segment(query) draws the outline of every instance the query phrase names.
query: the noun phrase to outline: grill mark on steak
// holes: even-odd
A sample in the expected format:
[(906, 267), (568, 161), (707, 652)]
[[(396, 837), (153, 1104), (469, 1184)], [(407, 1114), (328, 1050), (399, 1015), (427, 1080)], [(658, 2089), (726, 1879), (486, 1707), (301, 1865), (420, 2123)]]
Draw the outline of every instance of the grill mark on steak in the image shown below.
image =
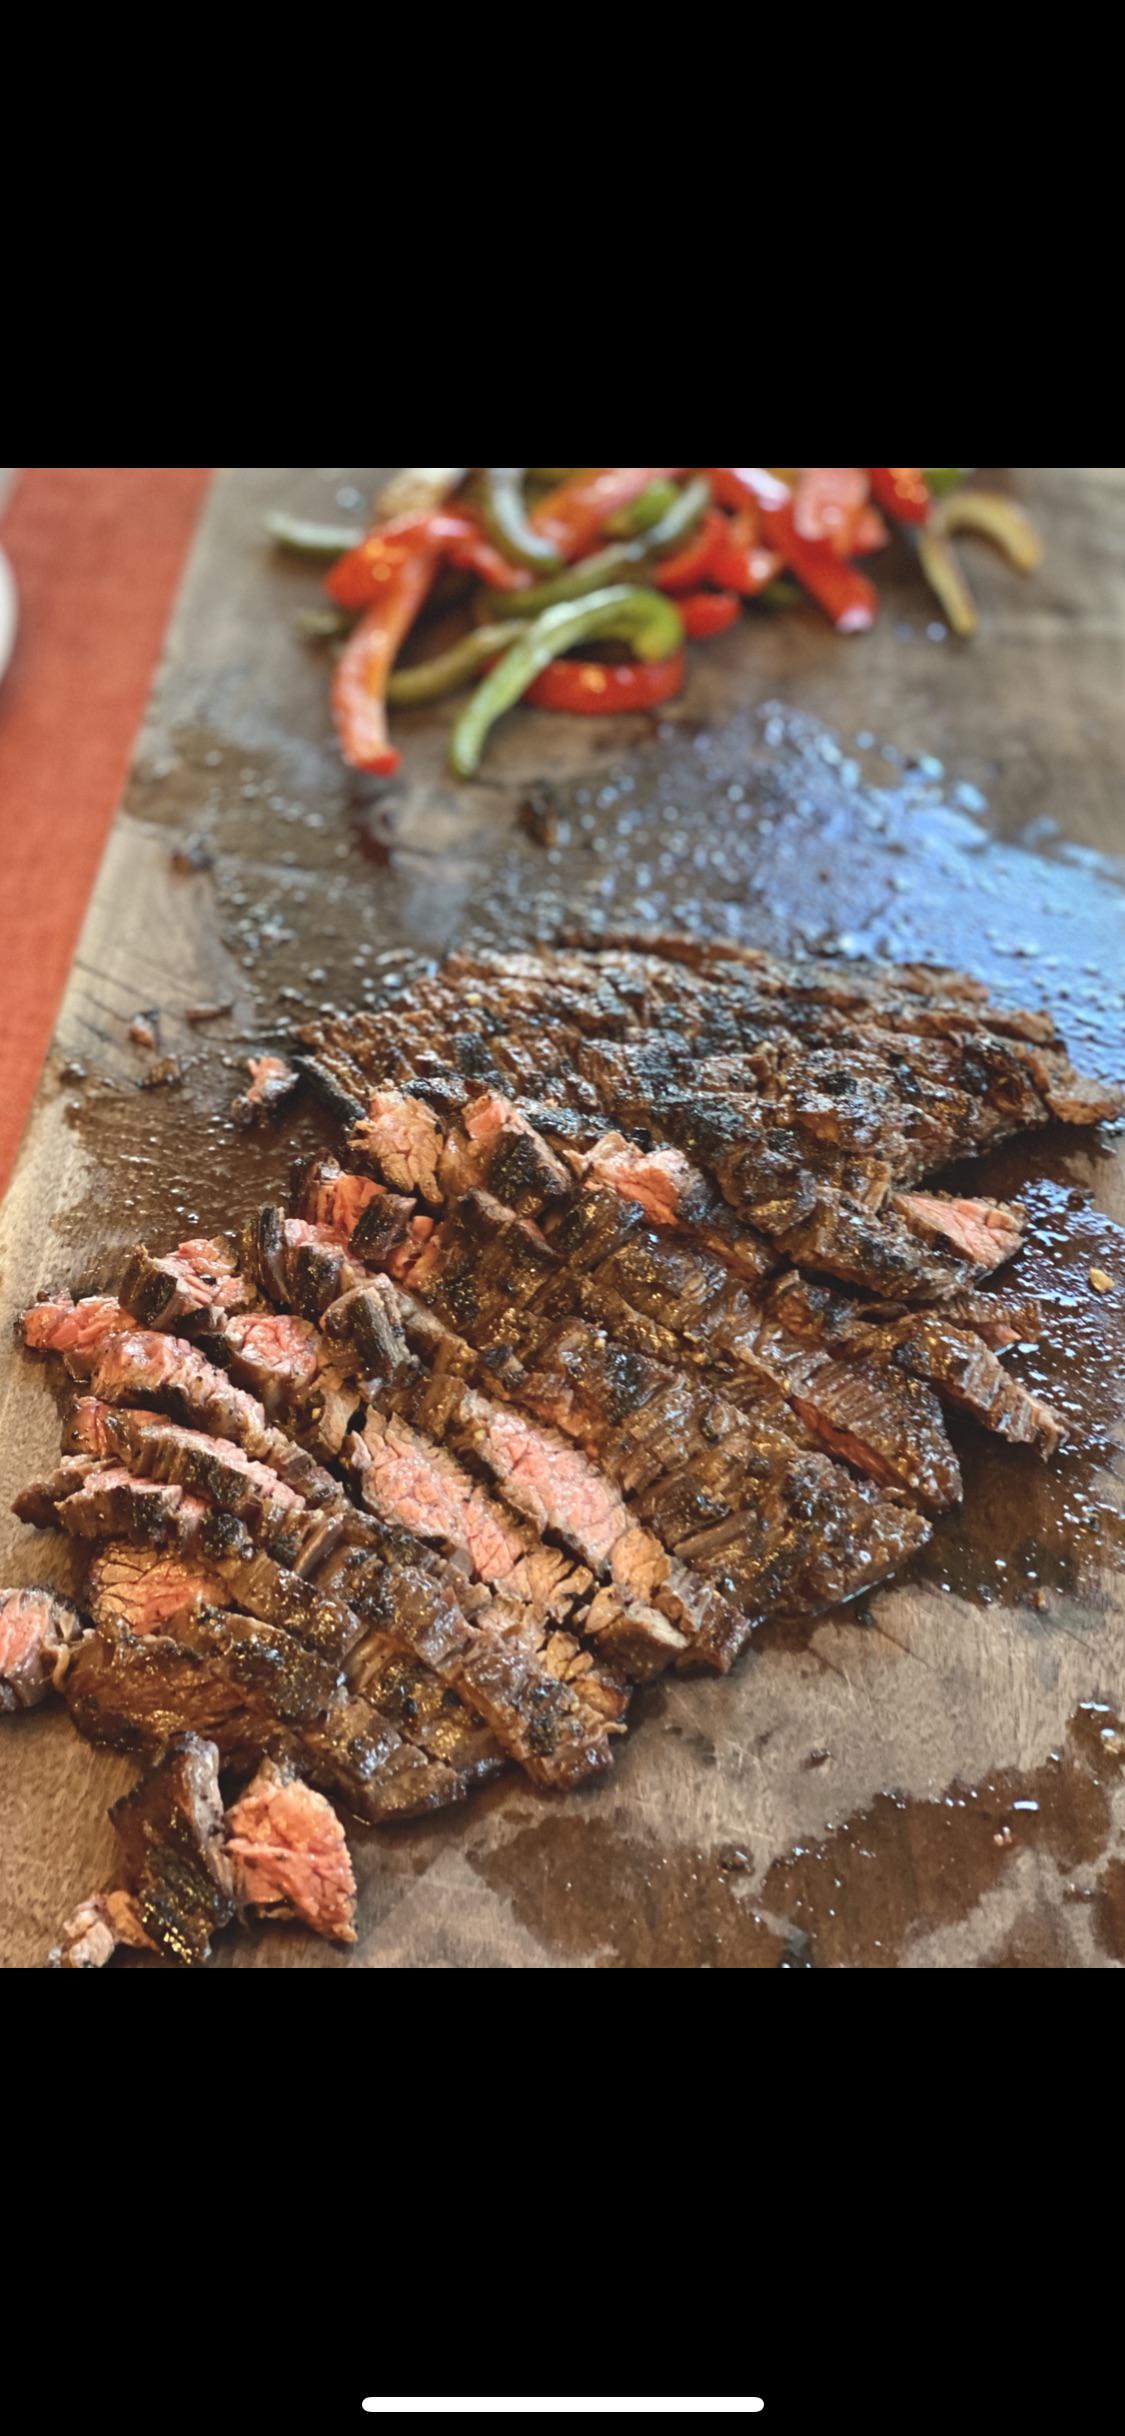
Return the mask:
[[(267, 1460), (307, 1502), (331, 1502), (336, 1485), (285, 1432), (272, 1427), (259, 1400), (232, 1382), (229, 1376), (186, 1339), (132, 1327), (130, 1314), (112, 1303), (99, 1315), (93, 1336), (87, 1324), (74, 1337), (74, 1307), (46, 1306), (56, 1314), (48, 1333), (57, 1336), (61, 1328), (65, 1342), (46, 1347), (61, 1352), (70, 1375), (90, 1382), (98, 1403), (149, 1401), (190, 1425), (201, 1424), (208, 1435), (228, 1438), (254, 1458)], [(35, 1306), (25, 1317), (25, 1334), (31, 1342), (32, 1324), (46, 1307)], [(240, 1322), (217, 1315), (237, 1331)]]
[(255, 1299), (253, 1290), (239, 1273), (230, 1246), (222, 1239), (198, 1238), (186, 1240), (170, 1254), (155, 1258), (143, 1244), (135, 1247), (128, 1260), (121, 1287), (121, 1301), (142, 1327), (191, 1333), (218, 1325), (222, 1315), (248, 1307)]
[[(626, 1508), (606, 1478), (607, 1466), (632, 1489), (638, 1482), (629, 1449), (605, 1429), (617, 1396), (638, 1405), (663, 1391), (660, 1464), (664, 1473), (708, 1450), (708, 1434), (737, 1432), (741, 1459), (752, 1431), (778, 1492), (771, 1525), (780, 1542), (789, 1528), (788, 1505), (802, 1510), (812, 1478), (822, 1519), (834, 1501), (836, 1510), (832, 1561), (818, 1572), (807, 1564), (797, 1578), (822, 1605), (855, 1594), (929, 1536), (926, 1524), (864, 1494), (842, 1469), (821, 1455), (815, 1475), (794, 1467), (802, 1449), (778, 1422), (790, 1418), (771, 1379), (774, 1421), (752, 1421), (701, 1383), (699, 1389), (602, 1332), (603, 1354), (586, 1330), (587, 1376), (577, 1382), (575, 1360), (552, 1363), (543, 1324), (558, 1320), (558, 1306), (573, 1313), (574, 1279), (535, 1229), (477, 1192), (441, 1230), (444, 1265), (425, 1288), (447, 1327), (456, 1320), (487, 1363), (516, 1347), (525, 1376), (522, 1383), (502, 1361), (494, 1373), (515, 1397), (596, 1450), (599, 1471), (584, 1458), (567, 1466), (557, 1437), (527, 1425), (508, 1405), (460, 1402), (459, 1410), (509, 1500), (524, 1498), (526, 1512), (577, 1546), (587, 1562), (615, 1564), (617, 1577), (682, 1630), (692, 1615), (692, 1582), (675, 1505), (648, 1513), (658, 1540), (681, 1561), (671, 1600), (654, 1541), (635, 1532)], [(752, 1586), (758, 1576), (727, 1554), (714, 1566), (712, 1545), (705, 1540), (698, 1551), (702, 1569), (743, 1614), (738, 1624), (712, 1593), (705, 1617), (696, 1609), (696, 1634), (685, 1656), (727, 1666), (762, 1604)], [(858, 1427), (861, 1400), (847, 1395), (841, 1386), (847, 1422)], [(942, 1487), (948, 1496), (958, 1477), (951, 1450)], [(844, 1562), (848, 1526), (854, 1533), (854, 1564)], [(915, 1480), (929, 1484), (912, 1453), (908, 1464)], [(581, 1411), (573, 1401), (576, 1383), (585, 1389)], [(868, 1413), (880, 1401), (874, 1388), (867, 1400)], [(794, 1563), (803, 1550), (790, 1533)]]
[[(495, 1602), (466, 1676), (466, 1698), (494, 1727), (499, 1739), (544, 1783), (569, 1783), (608, 1761), (605, 1714), (620, 1715), (621, 1695), (610, 1681), (581, 1666), (577, 1644), (506, 1603)], [(267, 1467), (242, 1457), (241, 1451), (143, 1414), (98, 1411), (94, 1425), (99, 1440), (138, 1472), (204, 1496), (241, 1523), (281, 1561), (304, 1566), (311, 1560), (301, 1553), (317, 1521)], [(84, 1481), (77, 1513), (68, 1502), (56, 1509), (63, 1526), (101, 1536), (106, 1529), (166, 1545), (176, 1531), (165, 1500), (143, 1495), (143, 1484), (116, 1477), (111, 1500)], [(362, 1525), (335, 1483), (336, 1523), (358, 1538)], [(332, 1291), (342, 1281), (337, 1246), (325, 1288)], [(506, 1648), (487, 1659), (492, 1636), (502, 1629)], [(526, 1644), (518, 1662), (509, 1645), (520, 1630)], [(487, 1689), (487, 1706), (472, 1697), (477, 1676)], [(296, 1229), (296, 1256), (304, 1254), (306, 1233)], [(417, 1555), (425, 1555), (417, 1541), (407, 1541)]]
[(415, 1743), (454, 1770), (467, 1786), (497, 1774), (505, 1755), (488, 1731), (475, 1720), (458, 1697), (355, 1612), (344, 1599), (283, 1569), (261, 1554), (204, 1568), (151, 1551), (112, 1542), (95, 1556), (87, 1581), (87, 1604), (94, 1623), (123, 1622), (134, 1634), (163, 1631), (175, 1639), (178, 1618), (210, 1606), (236, 1607), (260, 1621), (283, 1628), (335, 1666), (346, 1664), (349, 1685), (395, 1726), (405, 1742)]
[(165, 1958), (186, 1966), (207, 1960), (212, 1935), (231, 1921), (235, 1910), (234, 1871), (225, 1845), (223, 1807), (218, 1778), (219, 1751), (214, 1743), (192, 1732), (175, 1737), (158, 1766), (111, 1808), (109, 1815), (121, 1846), (123, 1864), (141, 1933)]
[(548, 1627), (537, 1633), (524, 1611), (499, 1598), (486, 1598), (468, 1612), (449, 1582), (412, 1568), (403, 1574), (358, 1552), (336, 1559), (337, 1575), (347, 1577), (347, 1595), (367, 1620), (428, 1667), (482, 1716), (503, 1745), (534, 1780), (552, 1788), (567, 1788), (610, 1765), (611, 1737), (619, 1728), (626, 1704), (625, 1690), (599, 1671), (591, 1655)]
[[(1120, 1096), (1076, 1079), (1042, 1019), (1003, 1016), (947, 975), (930, 989), (913, 970), (895, 977), (898, 989), (821, 969), (805, 974), (769, 959), (741, 969), (715, 958), (695, 976), (662, 957), (547, 956), (529, 961), (486, 955), (450, 958), (439, 981), (419, 984), (405, 1008), (310, 1027), (304, 1038), (323, 1056), (343, 1062), (357, 1098), (416, 1067), (431, 1038), (442, 1049), (456, 1023), (486, 1038), (494, 1075), (510, 1073), (520, 1089), (575, 1104), (574, 1069), (615, 1121), (647, 1126), (712, 1167), (727, 1199), (790, 1253), (876, 1291), (930, 1295), (956, 1288), (956, 1265), (912, 1257), (909, 1231), (890, 1210), (880, 1226), (860, 1222), (850, 1204), (880, 1201), (891, 1174), (913, 1181), (960, 1152), (1063, 1110), (1073, 1118), (1116, 1113)], [(754, 1092), (722, 1093), (704, 1061), (717, 1055), (738, 1059)], [(888, 1147), (889, 1159), (859, 1155), (866, 1140)], [(834, 1073), (829, 1061), (842, 1040), (851, 1055)], [(811, 1048), (818, 1079), (830, 1088), (813, 1090), (809, 1069)], [(762, 1141), (746, 1142), (751, 1114)], [(489, 997), (464, 985), (486, 978)]]
[[(956, 1324), (956, 1307), (929, 1312), (910, 1310), (898, 1317), (868, 1316), (863, 1309), (793, 1273), (774, 1285), (767, 1300), (789, 1330), (838, 1351), (846, 1361), (895, 1367), (933, 1386), (943, 1398), (963, 1409), (992, 1432), (1051, 1457), (1063, 1441), (1063, 1425), (1049, 1407), (1004, 1371), (993, 1350), (975, 1330)], [(1016, 1307), (1010, 1317), (1003, 1315), (996, 1324), (1000, 1345), (1016, 1342), (1028, 1323), (1033, 1334), (1038, 1324), (1034, 1308)]]
[(370, 1822), (415, 1814), (460, 1798), (464, 1790), (450, 1769), (402, 1740), (366, 1702), (332, 1684), (326, 1694), (323, 1667), (291, 1637), (241, 1616), (210, 1612), (184, 1622), (176, 1639), (158, 1633), (139, 1637), (117, 1622), (98, 1627), (82, 1643), (63, 1689), (75, 1723), (88, 1739), (126, 1751), (157, 1752), (177, 1734), (196, 1731), (215, 1742), (225, 1765), (253, 1770), (264, 1757), (287, 1760)]

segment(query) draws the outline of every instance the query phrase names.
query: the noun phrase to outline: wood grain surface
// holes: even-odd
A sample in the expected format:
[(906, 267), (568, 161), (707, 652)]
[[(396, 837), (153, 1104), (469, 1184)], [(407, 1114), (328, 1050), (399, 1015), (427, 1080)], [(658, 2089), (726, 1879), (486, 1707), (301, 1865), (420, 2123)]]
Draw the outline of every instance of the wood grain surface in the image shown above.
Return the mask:
[[(1049, 553), (1040, 577), (1023, 583), (982, 549), (971, 558), (984, 629), (969, 648), (944, 636), (905, 549), (878, 569), (887, 607), (872, 636), (842, 643), (809, 611), (754, 615), (694, 657), (688, 692), (664, 722), (587, 723), (514, 713), (470, 788), (445, 775), (443, 711), (400, 718), (405, 772), (383, 790), (342, 773), (328, 732), (325, 660), (293, 634), (293, 612), (316, 596), (316, 576), (275, 559), (260, 538), (268, 504), (324, 514), (371, 490), (372, 470), (253, 469), (220, 476), (208, 506), (0, 1229), (0, 1298), (7, 1323), (45, 1282), (113, 1283), (125, 1247), (237, 1222), (323, 1130), (314, 1110), (249, 1143), (227, 1117), (244, 1056), (323, 1004), (359, 1005), (385, 972), (472, 932), (495, 940), (547, 933), (566, 909), (595, 924), (668, 919), (777, 946), (963, 961), (1012, 1001), (1056, 1004), (1078, 1059), (1111, 1076), (1125, 1069), (1122, 774), (1125, 767), (1125, 480), (1119, 470), (1021, 473), (1012, 481), (1040, 520)], [(1048, 1346), (1023, 1364), (1067, 1410), (1073, 1445), (1052, 1469), (961, 1431), (965, 1510), (942, 1520), (917, 1576), (816, 1624), (764, 1630), (730, 1681), (672, 1681), (645, 1692), (611, 1777), (560, 1801), (506, 1778), (460, 1810), (390, 1831), (356, 1832), (360, 1942), (344, 1954), (285, 1927), (224, 1937), (210, 1967), (893, 1967), (1114, 1967), (1125, 1961), (1125, 1618), (1121, 1482), (1125, 1339), (1125, 1158), (1118, 1138), (1042, 1138), (987, 1164), (983, 1186), (1025, 1197), (1032, 1227), (1016, 1274), (1047, 1299)], [(0, 1743), (0, 1960), (37, 1967), (65, 1915), (113, 1866), (106, 1807), (135, 1771), (80, 1741), (58, 1709), (4, 1721)], [(0, 1361), (0, 1510), (57, 1449), (58, 1415), (48, 1376), (6, 1337)], [(67, 1547), (0, 1521), (0, 1579), (72, 1582)], [(130, 1019), (152, 1009), (182, 1082), (142, 1089), (155, 1059), (129, 1039)], [(229, 1002), (230, 1014), (194, 1027), (188, 1009)], [(194, 870), (173, 863), (186, 838), (199, 843)], [(1092, 1265), (1114, 1278), (1110, 1295), (1090, 1288)]]

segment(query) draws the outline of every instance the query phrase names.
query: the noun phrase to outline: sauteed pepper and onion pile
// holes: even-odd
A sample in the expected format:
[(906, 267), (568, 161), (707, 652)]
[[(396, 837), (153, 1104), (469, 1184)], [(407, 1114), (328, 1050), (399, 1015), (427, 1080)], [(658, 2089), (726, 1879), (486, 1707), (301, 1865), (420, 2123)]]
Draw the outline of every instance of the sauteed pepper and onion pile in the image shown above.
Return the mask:
[[(425, 703), (473, 687), (450, 733), (450, 764), (460, 778), (476, 773), (494, 721), (519, 701), (578, 715), (650, 709), (678, 696), (685, 676), (684, 644), (725, 631), (751, 601), (790, 602), (806, 594), (843, 635), (864, 632), (878, 613), (877, 589), (860, 563), (885, 547), (895, 526), (914, 539), (919, 565), (953, 633), (967, 637), (976, 627), (976, 609), (951, 537), (963, 531), (984, 535), (1023, 573), (1039, 564), (1040, 542), (1025, 513), (1008, 497), (963, 485), (971, 469), (407, 469), (383, 489), (369, 530), (310, 524), (278, 512), (268, 526), (279, 546), (334, 561), (324, 579), (330, 607), (305, 619), (307, 630), (341, 641), (331, 691), (342, 756), (353, 769), (389, 776), (400, 764), (387, 727), (388, 706)], [(451, 647), (400, 668), (402, 646), (450, 569), (471, 586), (470, 627)]]

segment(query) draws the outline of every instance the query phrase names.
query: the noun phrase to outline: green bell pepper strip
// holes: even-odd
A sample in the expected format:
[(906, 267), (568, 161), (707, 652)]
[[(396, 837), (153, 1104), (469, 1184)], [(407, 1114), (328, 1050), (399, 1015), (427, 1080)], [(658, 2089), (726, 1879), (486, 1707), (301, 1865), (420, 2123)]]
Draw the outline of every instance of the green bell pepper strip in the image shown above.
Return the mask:
[(636, 499), (628, 503), (609, 518), (605, 529), (613, 538), (630, 539), (648, 532), (675, 506), (679, 495), (676, 484), (669, 479), (655, 481)]
[(969, 476), (976, 469), (922, 469), (927, 483), (933, 495), (939, 497), (949, 492)]
[(480, 469), (480, 510), (489, 537), (506, 558), (515, 564), (546, 576), (562, 565), (561, 553), (545, 536), (537, 533), (529, 522), (523, 496), (524, 469)]
[(303, 555), (334, 558), (359, 545), (364, 536), (362, 526), (333, 526), (295, 517), (282, 510), (276, 510), (267, 515), (265, 522), (266, 531), (278, 545)]
[(648, 588), (613, 585), (576, 602), (568, 600), (550, 604), (532, 622), (480, 684), (455, 723), (450, 744), (450, 764), (455, 774), (467, 779), (477, 772), (487, 735), (497, 719), (516, 704), (543, 669), (562, 654), (596, 636), (627, 641), (635, 657), (648, 662), (670, 657), (683, 641), (683, 622), (672, 598)]
[(633, 539), (614, 543), (591, 556), (567, 566), (561, 573), (542, 584), (508, 594), (493, 592), (486, 596), (489, 614), (500, 617), (523, 617), (560, 604), (574, 602), (643, 571), (650, 562), (678, 547), (695, 528), (711, 499), (710, 483), (701, 475), (676, 492), (675, 503), (653, 528)]
[(310, 641), (340, 639), (351, 631), (356, 621), (354, 613), (327, 605), (323, 607), (308, 607), (299, 612), (294, 622), (297, 631)]
[(388, 682), (387, 699), (393, 705), (402, 706), (429, 702), (455, 690), (470, 679), (487, 660), (505, 652), (511, 647), (514, 635), (526, 630), (511, 623), (485, 625), (472, 629), (443, 653), (407, 668), (396, 670)]

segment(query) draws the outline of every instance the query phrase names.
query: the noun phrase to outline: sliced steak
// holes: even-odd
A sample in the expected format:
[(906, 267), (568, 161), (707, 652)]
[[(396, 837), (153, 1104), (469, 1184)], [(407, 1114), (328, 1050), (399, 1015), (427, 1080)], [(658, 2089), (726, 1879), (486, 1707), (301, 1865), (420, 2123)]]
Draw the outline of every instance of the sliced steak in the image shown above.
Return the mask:
[(343, 1170), (332, 1156), (320, 1154), (298, 1165), (293, 1178), (293, 1202), (296, 1215), (305, 1221), (328, 1228), (375, 1256), (390, 1250), (404, 1235), (418, 1208), (414, 1198), (393, 1194), (369, 1176)]
[(146, 1939), (167, 1959), (187, 1966), (207, 1960), (212, 1936), (233, 1918), (235, 1907), (234, 1873), (225, 1846), (223, 1805), (218, 1780), (219, 1752), (215, 1744), (190, 1731), (173, 1739), (158, 1766), (130, 1793), (114, 1804), (109, 1814), (121, 1845), (124, 1869), (134, 1901), (136, 1919)]
[[(894, 1318), (873, 1315), (824, 1286), (813, 1285), (795, 1273), (779, 1280), (766, 1299), (787, 1329), (868, 1370), (891, 1367), (930, 1384), (943, 1399), (963, 1409), (989, 1430), (1050, 1457), (1063, 1441), (1063, 1427), (1055, 1413), (1004, 1371), (992, 1348), (974, 1328), (954, 1323), (964, 1303), (930, 1312), (910, 1310)], [(1018, 1341), (1027, 1325), (1037, 1326), (1036, 1314), (1018, 1306), (993, 1325), (1000, 1346)], [(980, 1312), (980, 1303), (972, 1302), (969, 1312)]]
[(893, 1207), (924, 1240), (949, 1243), (982, 1274), (1003, 1264), (1019, 1249), (1024, 1229), (1024, 1213), (1020, 1209), (993, 1200), (956, 1197), (942, 1194), (906, 1193), (894, 1195)]
[(77, 1539), (125, 1539), (154, 1548), (175, 1548), (185, 1555), (205, 1557), (234, 1550), (249, 1554), (254, 1546), (248, 1532), (235, 1516), (218, 1512), (203, 1499), (185, 1492), (180, 1484), (139, 1478), (121, 1463), (79, 1455), (66, 1460), (48, 1480), (32, 1484), (15, 1499), (13, 1509), (20, 1519), (42, 1529), (60, 1528)]
[(72, 1374), (89, 1381), (95, 1398), (103, 1404), (135, 1404), (147, 1401), (190, 1425), (200, 1425), (210, 1436), (230, 1439), (252, 1457), (268, 1460), (307, 1502), (332, 1502), (336, 1486), (284, 1432), (271, 1425), (259, 1399), (238, 1386), (194, 1344), (175, 1336), (128, 1327), (104, 1331), (95, 1349), (68, 1352), (65, 1358)]
[(580, 1110), (590, 1104), (633, 1133), (640, 1128), (712, 1170), (729, 1204), (787, 1254), (876, 1291), (918, 1298), (957, 1290), (959, 1265), (936, 1244), (925, 1250), (895, 1210), (880, 1210), (891, 1178), (913, 1183), (950, 1159), (1059, 1111), (1083, 1119), (1116, 1112), (1120, 1096), (1074, 1078), (1044, 1019), (1002, 1016), (946, 975), (924, 988), (913, 970), (872, 981), (819, 969), (714, 957), (693, 971), (675, 957), (627, 952), (610, 955), (457, 957), (386, 1012), (310, 1026), (305, 1040), (364, 1104), (374, 1089), (402, 1098), (401, 1079), (441, 1054), (465, 1071), (457, 1048), (466, 1031), (488, 1049), (485, 1080)]
[(47, 1957), (49, 1968), (104, 1968), (120, 1946), (152, 1951), (154, 1943), (142, 1926), (135, 1897), (123, 1889), (98, 1893), (83, 1902), (62, 1928), (58, 1942)]
[(609, 1766), (628, 1693), (600, 1672), (592, 1655), (549, 1626), (538, 1627), (527, 1609), (488, 1595), (467, 1602), (451, 1572), (443, 1578), (415, 1567), (388, 1565), (364, 1551), (340, 1552), (330, 1569), (334, 1582), (344, 1582), (349, 1601), (394, 1646), (416, 1657), (483, 1718), (502, 1745), (536, 1781), (553, 1788), (566, 1788)]
[(82, 1617), (71, 1601), (40, 1587), (0, 1590), (0, 1713), (37, 1706), (51, 1690), (61, 1688), (73, 1646), (84, 1630)]
[(170, 1328), (189, 1335), (220, 1324), (223, 1315), (249, 1307), (255, 1300), (254, 1290), (239, 1273), (230, 1246), (221, 1239), (197, 1238), (185, 1241), (172, 1253), (157, 1257), (139, 1244), (128, 1258), (119, 1299), (140, 1326), (150, 1329)]
[(157, 1552), (112, 1543), (95, 1557), (86, 1585), (89, 1610), (96, 1624), (122, 1622), (135, 1634), (158, 1631), (177, 1639), (181, 1622), (213, 1606), (235, 1607), (264, 1624), (280, 1627), (336, 1669), (346, 1662), (349, 1681), (408, 1743), (415, 1743), (450, 1768), (467, 1786), (497, 1773), (505, 1758), (502, 1749), (449, 1688), (407, 1656), (330, 1589), (312, 1584), (260, 1554), (201, 1568)]
[(232, 1867), (238, 1901), (269, 1918), (299, 1918), (321, 1936), (348, 1944), (355, 1943), (356, 1884), (343, 1826), (325, 1796), (302, 1781), (291, 1769), (268, 1760), (226, 1815), (226, 1856)]
[(121, 1541), (112, 1541), (100, 1548), (92, 1560), (86, 1582), (86, 1601), (94, 1624), (120, 1622), (139, 1637), (151, 1632), (172, 1633), (180, 1615), (223, 1603), (224, 1579), (216, 1568), (156, 1549)]
[(364, 1701), (337, 1687), (315, 1656), (286, 1634), (239, 1615), (212, 1613), (179, 1622), (177, 1638), (154, 1634), (138, 1637), (121, 1624), (102, 1625), (81, 1643), (64, 1688), (73, 1721), (88, 1739), (127, 1751), (156, 1752), (181, 1732), (197, 1732), (216, 1742), (224, 1765), (251, 1770), (265, 1757), (287, 1759), (369, 1822), (419, 1813), (460, 1798), (466, 1788), (443, 1762), (408, 1744)]
[(113, 1296), (89, 1296), (75, 1303), (69, 1293), (64, 1290), (45, 1295), (25, 1312), (22, 1324), (24, 1341), (31, 1351), (56, 1353), (73, 1361), (75, 1376), (87, 1375), (107, 1339), (131, 1326), (131, 1316)]

